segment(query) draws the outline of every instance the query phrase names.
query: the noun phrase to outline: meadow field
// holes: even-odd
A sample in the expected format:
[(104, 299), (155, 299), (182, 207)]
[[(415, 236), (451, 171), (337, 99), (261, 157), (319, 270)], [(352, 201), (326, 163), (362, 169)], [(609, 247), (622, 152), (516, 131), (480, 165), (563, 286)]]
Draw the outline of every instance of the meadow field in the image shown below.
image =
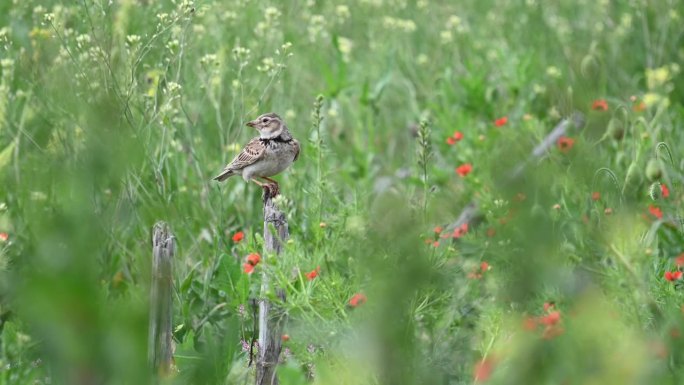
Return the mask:
[[(677, 0), (297, 0), (287, 1), (245, 0), (4, 0), (0, 2), (0, 384), (255, 384), (256, 301), (272, 300), (285, 314), (278, 377), (281, 384), (683, 384), (684, 376), (684, 2)], [(277, 177), (282, 192), (275, 202), (288, 218), (290, 235), (278, 257), (264, 253), (262, 189), (237, 177), (220, 184), (211, 180), (257, 132), (244, 124), (265, 112), (278, 112), (301, 145), (301, 155), (290, 169)], [(153, 224), (165, 220), (178, 244), (173, 263), (173, 368), (157, 371), (147, 362)], [(263, 278), (286, 293), (286, 300), (260, 290)]]

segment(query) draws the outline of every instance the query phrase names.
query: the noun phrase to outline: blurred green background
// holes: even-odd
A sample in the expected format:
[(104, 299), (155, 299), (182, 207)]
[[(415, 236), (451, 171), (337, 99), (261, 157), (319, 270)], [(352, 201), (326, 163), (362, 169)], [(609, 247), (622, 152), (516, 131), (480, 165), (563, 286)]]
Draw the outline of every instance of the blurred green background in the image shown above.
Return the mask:
[[(156, 377), (147, 364), (147, 327), (151, 256), (151, 226), (160, 219), (169, 223), (179, 243), (174, 269), (175, 372), (163, 382), (183, 384), (243, 384), (255, 381), (245, 347), (256, 333), (250, 299), (258, 296), (263, 273), (287, 291), (287, 335), (279, 371), (282, 384), (678, 384), (684, 382), (683, 283), (674, 275), (684, 263), (683, 126), (684, 120), (684, 3), (676, 0), (464, 1), (351, 0), (347, 2), (231, 0), (222, 1), (82, 0), (72, 2), (4, 0), (0, 10), (0, 384), (145, 384)], [(280, 180), (280, 207), (288, 214), (291, 236), (283, 255), (247, 274), (241, 268), (247, 254), (262, 251), (261, 190), (234, 177), (221, 186), (210, 180), (254, 134), (244, 123), (270, 110), (279, 113), (302, 144), (302, 157)], [(578, 111), (586, 124), (569, 132), (513, 182), (508, 175), (561, 120)], [(454, 238), (451, 224), (471, 200), (477, 202), (480, 215)], [(365, 294), (367, 302), (357, 307), (348, 303), (355, 294)], [(305, 274), (319, 267), (320, 275), (310, 280)]]

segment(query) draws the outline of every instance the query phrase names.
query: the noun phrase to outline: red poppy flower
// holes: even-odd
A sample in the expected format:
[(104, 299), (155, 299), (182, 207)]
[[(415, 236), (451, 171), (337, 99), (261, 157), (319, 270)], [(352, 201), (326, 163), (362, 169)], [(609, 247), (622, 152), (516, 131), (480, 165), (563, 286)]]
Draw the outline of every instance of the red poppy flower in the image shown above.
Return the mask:
[(523, 321), (523, 328), (528, 331), (534, 331), (537, 327), (538, 326), (537, 319), (534, 317), (526, 317)]
[(545, 302), (543, 306), (544, 311), (546, 312), (550, 309), (555, 307), (555, 303), (553, 302)]
[(356, 293), (351, 297), (349, 301), (349, 305), (353, 308), (355, 308), (364, 304), (367, 302), (367, 298), (364, 294), (358, 293)]
[(320, 271), (320, 266), (317, 267), (317, 268), (306, 274), (306, 276), (308, 280), (312, 280), (317, 277)]
[(245, 263), (244, 265), (243, 263), (243, 269), (244, 273), (249, 274), (253, 273), (255, 267), (256, 266), (249, 263)]
[(547, 326), (544, 330), (542, 334), (542, 338), (549, 340), (554, 338), (562, 334), (563, 334), (564, 330), (563, 328), (557, 325), (553, 326)]
[(238, 231), (232, 236), (232, 240), (237, 243), (238, 243), (243, 240), (245, 235), (244, 234), (242, 231)]
[(468, 175), (472, 170), (472, 164), (470, 163), (465, 163), (456, 168), (456, 173), (462, 177), (464, 177)]
[(632, 107), (634, 112), (642, 112), (647, 109), (647, 105), (642, 101), (633, 105), (633, 107)]
[(436, 234), (440, 234), (443, 230), (444, 229), (440, 226), (436, 226), (434, 229), (434, 231)]
[(600, 198), (600, 192), (593, 192), (591, 196), (591, 199), (594, 201), (598, 201)]
[(505, 115), (504, 117), (499, 118), (494, 121), (494, 125), (497, 127), (500, 127), (506, 125), (508, 121), (508, 119)]
[(684, 266), (684, 253), (681, 254), (675, 258), (675, 262), (677, 266)]
[(545, 325), (548, 326), (552, 326), (556, 324), (560, 321), (561, 317), (561, 316), (560, 312), (556, 311), (552, 311), (554, 312), (550, 312), (547, 316), (540, 317), (540, 322)]
[(657, 357), (661, 359), (666, 359), (668, 356), (668, 349), (666, 345), (662, 342), (660, 341), (654, 341), (652, 342), (651, 342), (649, 347), (652, 353), (653, 354)]
[(452, 137), (455, 141), (459, 141), (463, 139), (463, 134), (459, 131), (455, 131)]
[(257, 253), (250, 253), (246, 258), (247, 263), (253, 265), (251, 266), (256, 266), (260, 261), (261, 258), (259, 254)]
[(681, 279), (683, 274), (681, 271), (676, 271), (672, 272), (669, 271), (665, 272), (664, 277), (666, 280), (672, 282)]
[(484, 261), (483, 261), (480, 266), (481, 271), (484, 272), (488, 271), (490, 267), (488, 263)]
[(112, 278), (111, 283), (112, 283), (112, 287), (116, 288), (120, 287), (123, 282), (125, 281), (125, 277), (122, 271), (117, 271)]
[(290, 340), (290, 338), (288, 334), (284, 334), (281, 336), (281, 340), (284, 342), (286, 342)]
[(658, 207), (653, 205), (649, 205), (649, 213), (658, 219), (662, 219), (663, 218), (663, 214), (661, 209)]
[(453, 236), (453, 238), (459, 238), (466, 234), (468, 231), (468, 222), (464, 223), (458, 227), (454, 229)]
[(8, 233), (4, 232), (0, 232), (0, 241), (5, 242), (9, 239), (9, 237)]
[(592, 109), (594, 110), (598, 110), (607, 111), (608, 109), (608, 105), (606, 101), (607, 100), (601, 99), (597, 99), (599, 100), (595, 100), (592, 104)]
[(434, 241), (432, 244), (432, 246), (436, 248), (440, 246), (440, 242), (438, 241)]
[(670, 196), (670, 192), (668, 188), (665, 184), (660, 184), (661, 193), (663, 198), (667, 198)]
[(450, 136), (451, 137), (447, 137), (446, 142), (449, 145), (454, 145), (457, 141), (456, 139)]
[(564, 153), (566, 153), (570, 151), (574, 145), (574, 139), (568, 137), (562, 136), (557, 140), (557, 145), (560, 151)]
[(483, 382), (487, 381), (490, 377), (494, 369), (495, 363), (493, 359), (489, 358), (485, 358), (475, 364), (473, 371), (473, 378), (475, 383)]

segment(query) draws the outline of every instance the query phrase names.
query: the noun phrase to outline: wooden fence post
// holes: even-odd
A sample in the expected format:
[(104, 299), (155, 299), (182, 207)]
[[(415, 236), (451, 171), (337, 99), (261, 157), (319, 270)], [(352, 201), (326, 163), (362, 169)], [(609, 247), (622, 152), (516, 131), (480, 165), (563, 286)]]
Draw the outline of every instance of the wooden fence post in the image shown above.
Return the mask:
[(172, 304), (173, 300), (172, 293), (173, 287), (172, 262), (175, 252), (175, 238), (166, 223), (161, 221), (154, 224), (152, 240), (153, 244), (152, 277), (150, 297), (150, 311), (148, 345), (148, 360), (154, 371), (162, 377), (171, 373), (173, 363), (172, 318)]
[[(282, 309), (269, 301), (267, 297), (271, 285), (269, 276), (265, 271), (262, 276), (261, 297), (259, 304), (259, 347), (256, 364), (256, 385), (274, 385), (278, 384), (276, 373), (281, 347), (282, 326), (285, 321), (285, 314)], [(276, 206), (269, 190), (265, 190), (264, 195), (264, 236), (265, 246), (264, 261), (280, 253), (282, 249), (282, 243), (289, 238), (288, 224), (285, 216)], [(285, 301), (285, 290), (277, 289), (276, 294), (281, 301)], [(271, 225), (275, 230), (277, 234), (272, 234)]]

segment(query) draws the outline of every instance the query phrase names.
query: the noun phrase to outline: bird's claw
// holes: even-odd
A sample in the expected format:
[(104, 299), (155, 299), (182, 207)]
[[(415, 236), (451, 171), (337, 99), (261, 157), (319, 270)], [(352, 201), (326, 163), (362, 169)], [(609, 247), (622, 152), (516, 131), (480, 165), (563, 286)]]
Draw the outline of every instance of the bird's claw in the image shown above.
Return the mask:
[(264, 184), (262, 187), (264, 190), (265, 197), (269, 198), (273, 198), (277, 196), (280, 193), (278, 184)]

